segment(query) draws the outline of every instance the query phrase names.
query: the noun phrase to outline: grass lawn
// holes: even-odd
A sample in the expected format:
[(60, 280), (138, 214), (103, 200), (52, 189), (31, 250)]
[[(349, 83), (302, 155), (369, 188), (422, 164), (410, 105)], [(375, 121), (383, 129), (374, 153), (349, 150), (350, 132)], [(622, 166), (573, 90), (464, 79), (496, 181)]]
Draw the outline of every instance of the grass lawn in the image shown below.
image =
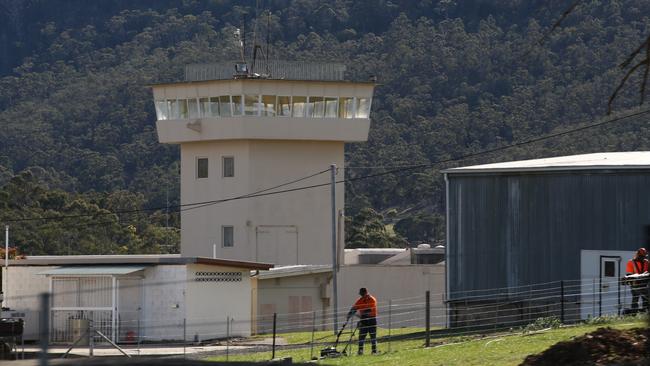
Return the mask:
[[(386, 342), (379, 344), (379, 355), (353, 356), (321, 360), (318, 364), (327, 365), (397, 365), (401, 366), (414, 365), (443, 365), (447, 366), (496, 365), (519, 365), (527, 355), (541, 352), (553, 344), (579, 336), (605, 326), (620, 329), (626, 329), (638, 327), (645, 327), (646, 323), (636, 318), (628, 318), (595, 325), (588, 324), (554, 329), (525, 335), (520, 332), (487, 336), (483, 338), (458, 336), (440, 339), (432, 339), (433, 348), (423, 349), (423, 340), (392, 341), (390, 353)], [(294, 362), (302, 362), (310, 360), (310, 348), (278, 350), (275, 357), (293, 357)], [(271, 359), (271, 352), (259, 352), (246, 354), (230, 355), (229, 361), (258, 361)], [(282, 336), (291, 344), (310, 342), (311, 333), (306, 333), (298, 333)], [(334, 338), (327, 332), (318, 332), (314, 338), (328, 337), (323, 342)], [(398, 331), (405, 334), (421, 329), (402, 329)], [(314, 346), (314, 355), (318, 356), (319, 351), (324, 345)], [(207, 359), (214, 361), (224, 361), (225, 357), (220, 356)], [(380, 336), (388, 333), (383, 330), (379, 330)]]

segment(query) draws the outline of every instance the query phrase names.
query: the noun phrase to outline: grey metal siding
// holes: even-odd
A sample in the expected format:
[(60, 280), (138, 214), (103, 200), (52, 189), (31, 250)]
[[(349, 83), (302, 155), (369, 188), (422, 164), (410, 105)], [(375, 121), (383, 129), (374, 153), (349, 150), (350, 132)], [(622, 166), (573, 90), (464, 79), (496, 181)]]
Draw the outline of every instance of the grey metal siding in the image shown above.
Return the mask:
[(650, 224), (650, 171), (607, 171), (487, 174), (482, 175), (449, 174), (449, 231), (447, 268), (449, 279), (449, 299), (458, 299), (474, 294), (470, 291), (528, 285), (563, 280), (580, 279), (580, 250), (634, 250), (645, 243), (645, 226)]

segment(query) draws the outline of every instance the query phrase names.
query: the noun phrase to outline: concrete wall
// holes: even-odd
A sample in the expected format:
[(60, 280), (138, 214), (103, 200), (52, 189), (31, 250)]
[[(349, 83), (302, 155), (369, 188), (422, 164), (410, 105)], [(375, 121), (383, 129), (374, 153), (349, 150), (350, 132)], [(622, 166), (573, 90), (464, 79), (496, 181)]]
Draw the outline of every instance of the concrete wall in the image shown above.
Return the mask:
[[(213, 256), (213, 244), (216, 244), (216, 256), (220, 258), (267, 262), (279, 264), (331, 264), (330, 241), (330, 190), (328, 186), (311, 189), (261, 197), (224, 202), (181, 212), (181, 252), (183, 256)], [(343, 168), (344, 161), (344, 146), (343, 142), (231, 141), (215, 143), (184, 143), (181, 148), (181, 199), (183, 204), (224, 199), (259, 191), (327, 169), (332, 162)], [(329, 174), (325, 173), (280, 189), (287, 189), (329, 183)], [(196, 179), (196, 161), (197, 157), (207, 157), (209, 161), (209, 178)], [(222, 177), (222, 156), (233, 156), (235, 161), (235, 177)], [(223, 247), (221, 230), (223, 225), (234, 226), (234, 246), (229, 248)], [(338, 207), (344, 207), (344, 187), (339, 183), (336, 198)], [(337, 175), (338, 180), (345, 176), (341, 167)]]
[[(187, 266), (187, 280), (185, 309), (187, 320), (187, 332), (188, 340), (202, 340), (226, 337), (226, 322), (228, 316), (232, 321), (230, 331), (230, 336), (249, 336), (251, 332), (251, 315), (252, 293), (250, 271), (238, 268), (192, 264)], [(222, 278), (220, 273), (241, 273), (241, 280), (233, 281), (205, 280), (212, 278)]]
[(312, 312), (316, 312), (317, 324), (323, 324), (323, 312), (327, 310), (329, 295), (324, 291), (331, 278), (331, 274), (328, 272), (305, 275), (258, 280), (257, 299), (258, 318), (257, 325), (259, 333), (267, 333), (272, 330), (272, 314), (277, 312), (279, 328), (283, 331), (292, 331), (310, 329), (313, 321), (313, 316)]
[(39, 294), (49, 292), (49, 281), (46, 276), (38, 275), (38, 273), (54, 268), (43, 266), (31, 267), (13, 266), (8, 269), (9, 276), (6, 275), (7, 272), (5, 267), (2, 268), (2, 288), (5, 289), (3, 307), (8, 307), (17, 312), (23, 312), (26, 314), (24, 336), (25, 340), (38, 340), (40, 332), (40, 305)]
[(389, 300), (392, 300), (394, 309), (392, 319), (393, 327), (402, 327), (411, 326), (424, 327), (424, 298), (426, 290), (431, 292), (431, 326), (444, 326), (446, 322), (444, 298), (445, 284), (445, 267), (441, 264), (431, 265), (362, 265), (342, 266), (339, 275), (338, 285), (339, 299), (339, 312), (347, 311), (358, 297), (358, 288), (365, 287), (374, 296), (380, 304), (378, 318), (379, 325), (386, 327), (388, 323), (387, 305)]
[[(431, 325), (436, 326), (444, 326), (447, 320), (444, 300), (444, 265), (353, 265), (341, 267), (338, 274), (339, 312), (339, 326), (344, 322), (346, 313), (357, 299), (359, 288), (366, 287), (379, 303), (378, 324), (383, 327), (388, 327), (388, 301), (392, 300), (391, 326), (395, 328), (402, 327), (424, 327), (425, 321), (424, 297), (427, 290), (431, 292)], [(287, 331), (304, 328), (312, 323), (311, 313), (300, 316), (292, 315), (301, 311), (310, 311), (301, 304), (303, 296), (314, 298), (312, 309), (317, 312), (317, 325), (321, 328), (331, 328), (332, 323), (331, 312), (331, 274), (323, 273), (279, 278), (259, 279), (258, 294), (258, 326), (261, 332), (269, 327), (269, 318), (274, 312), (278, 313), (279, 327)], [(322, 298), (321, 288), (324, 284), (327, 298)], [(324, 309), (326, 315), (321, 314)]]
[(144, 269), (143, 289), (144, 289), (141, 325), (141, 333), (142, 341), (176, 340), (182, 339), (183, 319), (185, 315), (185, 299), (186, 271), (185, 265), (158, 265)]

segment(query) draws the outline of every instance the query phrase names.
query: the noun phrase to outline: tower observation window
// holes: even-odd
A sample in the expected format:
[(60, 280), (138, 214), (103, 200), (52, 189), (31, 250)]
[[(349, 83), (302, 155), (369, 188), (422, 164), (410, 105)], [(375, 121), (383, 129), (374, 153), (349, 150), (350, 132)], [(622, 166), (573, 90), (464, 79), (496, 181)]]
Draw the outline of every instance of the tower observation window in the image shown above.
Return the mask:
[(232, 102), (231, 107), (232, 105), (232, 115), (235, 116), (240, 116), (243, 114), (242, 105), (242, 97), (239, 95), (233, 95), (231, 98)]
[(188, 105), (189, 117), (190, 119), (194, 119), (199, 117), (199, 111), (198, 100), (195, 98), (191, 98), (193, 99), (188, 99)]
[(209, 117), (211, 116), (210, 109), (210, 98), (205, 97), (199, 99), (199, 111), (200, 117)]
[(219, 99), (219, 116), (224, 117), (231, 117), (232, 113), (231, 103), (230, 98), (230, 96), (220, 96)]
[(187, 99), (180, 99), (179, 101), (178, 99), (179, 107), (179, 118), (181, 119), (185, 119), (189, 118), (188, 103)]
[(338, 99), (335, 97), (326, 97), (324, 98), (325, 110), (325, 118), (337, 118), (338, 106)]
[(307, 98), (302, 96), (293, 96), (292, 101), (292, 116), (295, 117), (305, 117), (305, 113)]
[(291, 97), (289, 96), (278, 96), (277, 99), (277, 107), (276, 112), (278, 116), (282, 116), (289, 117), (291, 116)]
[(213, 97), (199, 97), (195, 98), (158, 100), (154, 101), (157, 119), (162, 120), (190, 119), (212, 117), (250, 116), (312, 118), (333, 118), (350, 119), (354, 118), (367, 119), (370, 115), (372, 99), (368, 97), (349, 97), (293, 96), (259, 95), (247, 94), (245, 95), (225, 95)]
[(357, 101), (357, 107), (356, 118), (367, 118), (369, 117), (371, 104), (370, 99), (366, 98), (358, 98)]
[(168, 109), (167, 102), (164, 100), (157, 100), (156, 102), (155, 100), (155, 105), (157, 117), (158, 120), (167, 120), (169, 115), (168, 114)]
[(244, 109), (245, 115), (251, 116), (255, 116), (258, 115), (259, 97), (258, 95), (245, 95), (244, 100)]
[(261, 99), (262, 115), (265, 116), (275, 116), (276, 114), (276, 96), (274, 95), (263, 95)]
[(339, 118), (343, 118), (345, 119), (354, 117), (354, 98), (350, 97), (341, 97), (339, 100)]
[(324, 98), (322, 97), (309, 97), (308, 110), (309, 108), (307, 115), (308, 117), (319, 118), (323, 118), (324, 116)]

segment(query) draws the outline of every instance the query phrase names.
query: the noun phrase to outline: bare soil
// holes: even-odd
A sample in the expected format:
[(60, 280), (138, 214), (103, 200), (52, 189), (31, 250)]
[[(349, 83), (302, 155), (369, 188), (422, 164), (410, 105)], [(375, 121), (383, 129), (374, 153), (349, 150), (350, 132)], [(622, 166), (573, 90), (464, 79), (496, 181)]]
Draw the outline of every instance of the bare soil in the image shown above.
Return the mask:
[(650, 330), (639, 328), (624, 330), (620, 330), (609, 328), (600, 328), (595, 331), (573, 339), (555, 344), (540, 354), (528, 356), (520, 366), (563, 365), (571, 366), (584, 365), (650, 365), (649, 345), (650, 339)]

